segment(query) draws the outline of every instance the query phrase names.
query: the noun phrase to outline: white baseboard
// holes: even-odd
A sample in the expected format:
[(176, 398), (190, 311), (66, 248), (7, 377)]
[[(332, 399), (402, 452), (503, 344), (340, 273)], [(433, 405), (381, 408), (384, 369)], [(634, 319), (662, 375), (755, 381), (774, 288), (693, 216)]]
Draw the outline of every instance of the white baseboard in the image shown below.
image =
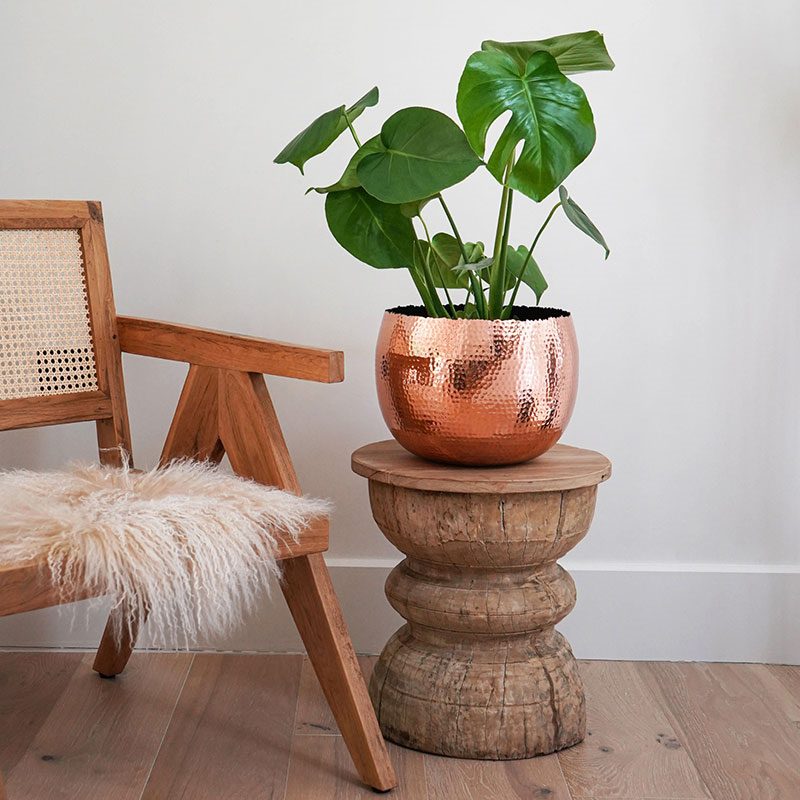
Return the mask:
[[(800, 664), (800, 567), (793, 565), (681, 564), (602, 564), (567, 560), (562, 563), (573, 574), (578, 590), (578, 602), (573, 612), (558, 626), (572, 644), (577, 657), (593, 659), (744, 661)], [(329, 567), (357, 652), (377, 653), (402, 620), (385, 601), (382, 584), (395, 562), (387, 559), (328, 559)], [(61, 609), (48, 609), (0, 619), (0, 648), (91, 648), (97, 645), (104, 624), (106, 608), (101, 602), (91, 607), (86, 602)], [(224, 641), (201, 643), (200, 649), (267, 652), (299, 652), (303, 647), (279, 591), (275, 591), (272, 601), (266, 601), (247, 625)]]

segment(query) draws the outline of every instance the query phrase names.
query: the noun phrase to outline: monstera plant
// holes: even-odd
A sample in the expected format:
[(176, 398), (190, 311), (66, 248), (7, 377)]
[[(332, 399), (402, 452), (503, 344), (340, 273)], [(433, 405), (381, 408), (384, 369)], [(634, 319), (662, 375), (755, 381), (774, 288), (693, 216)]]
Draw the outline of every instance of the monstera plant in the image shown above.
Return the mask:
[[(357, 147), (337, 182), (312, 190), (326, 195), (325, 210), (328, 227), (339, 244), (361, 261), (375, 268), (407, 268), (429, 317), (512, 319), (520, 285), (531, 287), (538, 303), (548, 285), (533, 254), (541, 235), (560, 207), (568, 219), (609, 253), (604, 237), (565, 189), (563, 182), (592, 150), (596, 136), (592, 111), (582, 88), (567, 75), (614, 68), (600, 33), (590, 30), (536, 41), (512, 42), (485, 41), (468, 59), (458, 86), (456, 108), (461, 125), (437, 110), (423, 107), (404, 108), (389, 116), (377, 134), (361, 142), (354, 122), (379, 99), (377, 86), (351, 106), (340, 105), (317, 118), (282, 150), (274, 162), (295, 164), (302, 172), (306, 161), (323, 152), (347, 130)], [(442, 192), (484, 167), (501, 185), (495, 237), (491, 250), (462, 236)], [(523, 245), (510, 244), (512, 209), (517, 194), (539, 203), (553, 196), (553, 204), (542, 223)], [(432, 233), (425, 217), (427, 205), (438, 204), (450, 230)], [(491, 152), (487, 152), (487, 135), (495, 120), (510, 112)], [(467, 293), (457, 306), (452, 295), (460, 289)]]

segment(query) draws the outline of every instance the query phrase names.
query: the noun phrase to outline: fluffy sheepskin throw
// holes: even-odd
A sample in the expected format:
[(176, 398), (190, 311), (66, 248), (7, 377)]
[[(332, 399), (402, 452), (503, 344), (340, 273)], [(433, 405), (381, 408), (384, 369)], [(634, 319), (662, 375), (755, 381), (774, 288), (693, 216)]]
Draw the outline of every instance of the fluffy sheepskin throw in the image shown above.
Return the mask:
[(115, 606), (132, 609), (131, 625), (147, 613), (149, 634), (156, 646), (186, 646), (202, 637), (221, 636), (239, 623), (280, 570), (274, 554), (280, 537), (296, 538), (312, 519), (327, 512), (328, 503), (298, 496), (223, 473), (211, 465), (188, 461), (178, 461), (146, 473), (124, 468), (75, 465), (61, 471), (37, 473), (23, 470), (0, 473), (0, 563), (16, 563), (44, 557), (56, 584), (66, 599), (85, 587), (98, 595), (112, 595)]

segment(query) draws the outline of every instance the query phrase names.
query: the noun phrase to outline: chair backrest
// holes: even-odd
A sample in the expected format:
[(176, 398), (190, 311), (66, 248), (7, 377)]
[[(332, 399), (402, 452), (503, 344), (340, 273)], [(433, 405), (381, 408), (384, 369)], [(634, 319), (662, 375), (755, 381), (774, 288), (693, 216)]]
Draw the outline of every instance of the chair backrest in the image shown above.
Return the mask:
[(122, 450), (130, 453), (130, 438), (118, 335), (101, 206), (98, 202), (68, 201), (0, 200), (0, 430), (92, 420), (96, 420), (101, 459), (106, 463), (120, 463)]

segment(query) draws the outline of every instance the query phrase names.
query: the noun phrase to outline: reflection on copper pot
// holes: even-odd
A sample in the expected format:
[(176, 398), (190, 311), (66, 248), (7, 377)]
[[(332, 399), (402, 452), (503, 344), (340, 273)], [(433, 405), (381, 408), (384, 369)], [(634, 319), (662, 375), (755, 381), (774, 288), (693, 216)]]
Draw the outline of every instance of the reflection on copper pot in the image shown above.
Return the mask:
[(572, 414), (577, 389), (578, 367), (577, 343), (571, 316), (566, 311), (538, 309), (520, 309), (519, 320), (497, 320), (430, 318), (402, 312), (413, 309), (394, 309), (385, 313), (379, 335), (376, 353), (376, 378), (380, 407), (390, 431), (401, 445), (422, 458), (449, 463), (471, 465), (519, 464), (545, 452), (559, 440)]

